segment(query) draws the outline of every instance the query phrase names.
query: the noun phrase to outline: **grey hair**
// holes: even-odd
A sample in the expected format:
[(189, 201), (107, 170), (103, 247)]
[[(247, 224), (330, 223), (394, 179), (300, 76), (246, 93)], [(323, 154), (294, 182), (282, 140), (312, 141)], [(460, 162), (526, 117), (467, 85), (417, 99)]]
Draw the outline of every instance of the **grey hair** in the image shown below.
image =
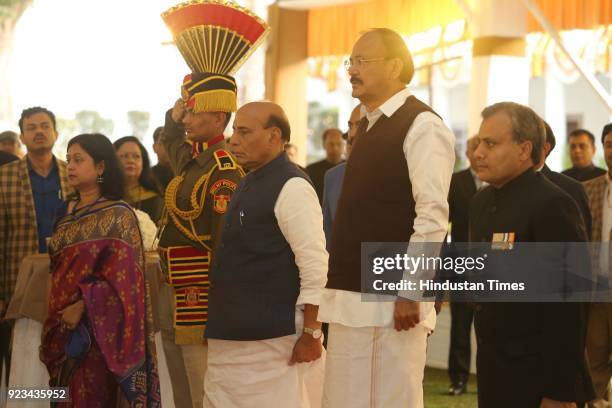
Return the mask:
[(8, 130), (0, 133), (0, 140), (9, 139), (11, 139), (19, 143), (19, 136), (16, 132), (9, 130)]
[(531, 157), (533, 164), (539, 163), (542, 149), (546, 139), (546, 132), (544, 122), (531, 108), (514, 102), (500, 102), (489, 106), (484, 109), (481, 114), (484, 120), (489, 117), (498, 113), (503, 113), (507, 115), (511, 121), (512, 131), (512, 138), (514, 142), (521, 143), (528, 141), (532, 142), (532, 150)]

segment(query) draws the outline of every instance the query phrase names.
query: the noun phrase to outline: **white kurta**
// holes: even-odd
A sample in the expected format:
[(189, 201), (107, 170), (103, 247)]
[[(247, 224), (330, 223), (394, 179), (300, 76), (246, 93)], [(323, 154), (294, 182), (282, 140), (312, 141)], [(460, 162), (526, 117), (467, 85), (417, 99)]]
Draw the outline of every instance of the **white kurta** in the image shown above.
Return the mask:
[(253, 407), (319, 408), (321, 404), (325, 366), (325, 351), (320, 359), (310, 363), (289, 364), (293, 349), (303, 330), (303, 304), (318, 305), (322, 290), (326, 284), (328, 255), (325, 248), (325, 239), (322, 226), (322, 211), (314, 189), (306, 179), (296, 177), (288, 180), (281, 190), (275, 204), (274, 211), (279, 228), (293, 251), (300, 278), (300, 291), (296, 304), (296, 334), (277, 338), (254, 341), (237, 341), (213, 339), (208, 339), (208, 366), (205, 381), (205, 407), (227, 408), (238, 407), (244, 408)]
[[(327, 407), (353, 406), (346, 401), (353, 401), (359, 406), (358, 400), (372, 402), (371, 406), (398, 406), (415, 408), (422, 407), (422, 381), (425, 362), (425, 346), (427, 334), (435, 328), (436, 315), (432, 302), (420, 302), (420, 324), (408, 331), (396, 332), (393, 327), (394, 298), (390, 297), (383, 301), (362, 301), (362, 294), (343, 290), (325, 289), (321, 297), (318, 320), (330, 323), (324, 402)], [(419, 247), (419, 243), (442, 243), (447, 232), (449, 211), (447, 199), (454, 163), (454, 136), (439, 117), (429, 112), (424, 112), (417, 116), (407, 133), (403, 144), (415, 205), (414, 232), (410, 239), (411, 246)], [(362, 107), (362, 114), (368, 118), (368, 131), (381, 116), (391, 117), (403, 104), (410, 94), (405, 88), (393, 96), (372, 112), (366, 112)], [(381, 378), (385, 379), (384, 393), (376, 383)], [(411, 293), (399, 293), (405, 297), (410, 297)], [(380, 358), (379, 350), (385, 350), (385, 354)], [(394, 400), (389, 400), (385, 395), (393, 395)], [(426, 253), (427, 257), (439, 255)], [(343, 342), (335, 341), (339, 336)]]

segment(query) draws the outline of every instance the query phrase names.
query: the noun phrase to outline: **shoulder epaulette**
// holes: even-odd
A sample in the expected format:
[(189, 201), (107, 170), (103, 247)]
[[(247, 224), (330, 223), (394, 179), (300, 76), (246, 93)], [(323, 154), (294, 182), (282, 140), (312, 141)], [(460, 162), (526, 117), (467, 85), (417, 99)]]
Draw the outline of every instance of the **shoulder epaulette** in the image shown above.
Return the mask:
[(214, 155), (215, 159), (220, 170), (233, 170), (237, 169), (237, 164), (228, 152), (222, 149), (220, 149), (216, 151), (215, 150)]

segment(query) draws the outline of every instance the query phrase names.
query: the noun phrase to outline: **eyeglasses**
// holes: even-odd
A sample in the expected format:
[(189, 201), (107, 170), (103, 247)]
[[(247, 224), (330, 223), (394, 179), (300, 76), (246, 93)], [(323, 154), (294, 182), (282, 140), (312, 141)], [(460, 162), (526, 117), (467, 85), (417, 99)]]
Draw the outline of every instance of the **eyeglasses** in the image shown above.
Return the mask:
[(382, 57), (380, 58), (373, 58), (369, 59), (357, 58), (358, 59), (354, 60), (351, 58), (346, 59), (344, 62), (344, 66), (347, 71), (354, 67), (358, 69), (363, 68), (367, 63), (381, 62), (386, 60), (386, 58)]

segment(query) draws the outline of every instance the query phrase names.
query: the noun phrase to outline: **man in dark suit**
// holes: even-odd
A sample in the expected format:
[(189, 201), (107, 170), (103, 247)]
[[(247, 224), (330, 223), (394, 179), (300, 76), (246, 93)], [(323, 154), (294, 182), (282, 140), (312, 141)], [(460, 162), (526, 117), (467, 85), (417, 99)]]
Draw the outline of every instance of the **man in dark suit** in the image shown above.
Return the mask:
[(570, 155), (573, 167), (562, 172), (565, 175), (575, 179), (581, 182), (587, 181), (607, 173), (604, 169), (597, 167), (593, 164), (593, 158), (596, 151), (594, 134), (585, 129), (576, 129), (570, 133), (568, 138)]
[(157, 155), (158, 163), (151, 168), (152, 173), (160, 191), (164, 193), (167, 186), (174, 177), (174, 174), (171, 168), (168, 154), (161, 140), (164, 127), (157, 127), (153, 134), (153, 149), (156, 155)]
[(8, 131), (0, 132), (0, 152), (4, 152), (16, 157), (19, 159), (23, 157), (23, 152), (21, 149), (21, 143), (19, 139), (19, 135), (17, 133), (10, 130), (6, 130)]
[(306, 171), (312, 181), (319, 199), (320, 204), (322, 205), (324, 185), (324, 177), (326, 172), (330, 169), (343, 162), (342, 155), (344, 150), (343, 133), (338, 129), (332, 128), (324, 131), (322, 137), (323, 143), (326, 153), (326, 158), (311, 164), (306, 167)]
[(574, 199), (583, 218), (587, 234), (589, 238), (591, 237), (592, 223), (592, 218), (587, 195), (582, 184), (574, 179), (563, 174), (553, 171), (546, 165), (545, 161), (551, 151), (555, 148), (556, 140), (553, 131), (546, 121), (544, 123), (546, 130), (546, 141), (543, 146), (542, 157), (540, 163), (535, 167), (552, 182)]
[[(450, 345), (448, 363), (448, 371), (451, 382), (448, 393), (455, 396), (463, 394), (467, 391), (471, 354), (470, 336), (473, 318), (473, 307), (464, 302), (454, 302), (452, 298), (450, 303), (451, 323)], [(451, 240), (455, 243), (463, 243), (468, 242), (469, 210), (472, 198), (478, 190), (487, 185), (479, 179), (475, 171), (474, 153), (480, 140), (476, 136), (468, 139), (466, 153), (471, 167), (453, 174), (451, 181), (449, 193), (449, 220), (451, 224)]]
[(0, 166), (11, 162), (14, 161), (18, 160), (20, 159), (16, 156), (12, 154), (1, 151), (0, 152)]
[[(323, 212), (323, 226), (326, 238), (326, 245), (329, 250), (332, 228), (340, 195), (342, 188), (346, 166), (346, 162), (343, 162), (325, 172), (322, 208)], [(349, 129), (347, 133), (346, 148), (346, 156), (348, 160), (357, 131), (360, 119), (361, 109), (361, 103), (353, 109), (348, 122)]]
[[(525, 303), (484, 303), (476, 305), (475, 324), (478, 343), (477, 360), (479, 408), (543, 408), (580, 406), (593, 397), (593, 389), (585, 357), (586, 309), (582, 303)], [(492, 243), (502, 235), (507, 253), (491, 244), (490, 257), (513, 257), (514, 242), (585, 242), (587, 238), (582, 218), (574, 200), (532, 167), (541, 160), (541, 150), (545, 140), (545, 129), (542, 121), (531, 108), (510, 102), (502, 102), (488, 107), (482, 112), (483, 120), (479, 132), (480, 142), (475, 153), (477, 175), (490, 185), (473, 198), (470, 213), (470, 238), (472, 242)], [(562, 257), (554, 263), (568, 261)]]

